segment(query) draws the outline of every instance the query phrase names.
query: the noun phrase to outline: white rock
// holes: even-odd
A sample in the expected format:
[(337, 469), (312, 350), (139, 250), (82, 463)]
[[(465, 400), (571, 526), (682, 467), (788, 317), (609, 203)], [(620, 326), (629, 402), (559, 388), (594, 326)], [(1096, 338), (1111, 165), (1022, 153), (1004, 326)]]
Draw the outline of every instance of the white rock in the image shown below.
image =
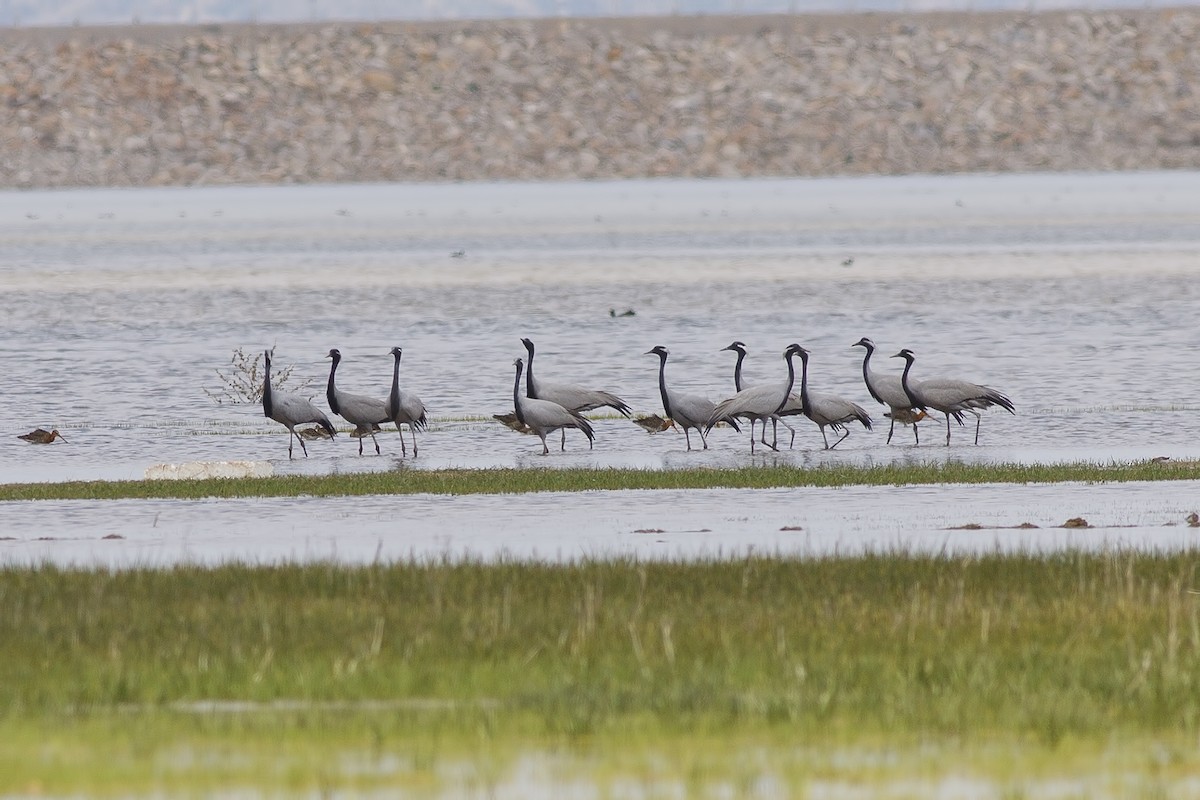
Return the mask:
[(250, 478), (269, 477), (273, 475), (273, 467), (269, 461), (258, 461), (236, 460), (238, 461), (187, 462), (176, 464), (157, 464), (145, 469), (145, 480), (193, 480), (213, 478)]

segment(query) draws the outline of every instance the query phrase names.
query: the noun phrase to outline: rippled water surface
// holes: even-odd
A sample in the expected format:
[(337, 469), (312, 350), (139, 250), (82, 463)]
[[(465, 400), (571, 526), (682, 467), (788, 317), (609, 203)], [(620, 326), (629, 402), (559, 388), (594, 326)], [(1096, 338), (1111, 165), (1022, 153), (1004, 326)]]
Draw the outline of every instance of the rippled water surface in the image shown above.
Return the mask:
[[(277, 471), (318, 473), (449, 466), (630, 465), (651, 469), (780, 461), (804, 464), (956, 459), (991, 461), (1104, 461), (1200, 455), (1200, 328), (1194, 321), (1200, 290), (1200, 175), (1157, 174), (481, 185), (354, 186), (0, 193), (0, 339), (5, 365), (6, 432), (0, 439), (0, 482), (139, 477), (155, 463), (237, 459), (271, 460)], [(822, 452), (816, 427), (801, 424), (794, 449), (751, 458), (744, 437), (716, 430), (710, 452), (685, 453), (682, 436), (667, 432), (651, 437), (622, 419), (600, 419), (593, 452), (569, 435), (567, 451), (542, 458), (537, 440), (513, 433), (489, 418), (511, 408), (513, 366), (523, 335), (536, 340), (541, 377), (612, 389), (640, 413), (660, 411), (653, 344), (670, 347), (668, 380), (717, 400), (732, 393), (732, 354), (718, 351), (735, 338), (749, 345), (748, 380), (782, 380), (782, 348), (794, 340), (812, 350), (812, 385), (844, 394), (887, 423), (861, 383), (861, 351), (849, 345), (866, 334), (886, 356), (905, 346), (918, 353), (914, 376), (949, 375), (988, 384), (1010, 395), (1019, 414), (987, 413), (979, 447), (965, 428), (944, 448), (945, 427), (927, 423), (918, 449), (907, 430), (885, 445), (886, 425), (855, 432), (836, 452)], [(394, 431), (380, 437), (385, 456), (359, 457), (353, 439), (311, 443), (311, 458), (287, 461), (287, 433), (253, 406), (213, 402), (235, 347), (253, 353), (275, 344), (277, 367), (295, 368), (286, 387), (323, 399), (329, 347), (342, 349), (341, 387), (384, 396), (390, 381), (392, 345), (405, 347), (402, 380), (423, 398), (433, 419), (418, 459), (401, 459)], [(336, 501), (255, 503), (183, 505), (194, 531), (272, 509), (248, 536), (292, 536), (290, 554), (324, 553)], [(403, 526), (412, 508), (454, 531), (471, 524), (439, 510), (474, 506), (505, 517), (518, 513), (493, 499), (378, 502), (380, 519)], [(37, 519), (48, 536), (71, 533), (80, 519), (108, 531), (108, 505), (38, 504)], [(0, 507), (0, 526), (30, 537), (38, 530), (27, 509)], [(60, 428), (70, 444), (28, 445), (15, 436), (35, 427)], [(563, 503), (587, 509), (581, 525), (626, 502), (614, 496)], [(824, 499), (848, 538), (865, 527)], [(555, 515), (561, 506), (537, 500), (538, 514)], [(680, 519), (693, 499), (671, 498)]]

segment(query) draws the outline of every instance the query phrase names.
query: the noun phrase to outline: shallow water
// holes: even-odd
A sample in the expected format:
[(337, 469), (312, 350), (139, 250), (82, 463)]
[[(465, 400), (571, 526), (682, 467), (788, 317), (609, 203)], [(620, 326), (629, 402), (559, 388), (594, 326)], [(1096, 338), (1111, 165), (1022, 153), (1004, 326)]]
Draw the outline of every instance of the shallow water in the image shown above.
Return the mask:
[[(1195, 546), (1197, 531), (1184, 522), (1200, 495), (1200, 481), (1084, 485), (978, 485), (549, 493), (525, 495), (411, 496), (181, 501), (50, 501), (9, 504), (5, 511), (6, 539), (0, 541), (0, 562), (17, 563), (103, 564), (113, 566), (155, 566), (181, 562), (214, 563), (234, 559), (256, 563), (326, 559), (356, 564), (414, 558), (527, 559), (570, 561), (592, 558), (705, 559), (759, 553), (814, 557), (888, 551), (915, 553), (972, 553), (1118, 549), (1171, 550)], [(1063, 528), (1066, 520), (1083, 517), (1091, 528)]]
[[(155, 462), (270, 458), (278, 472), (316, 473), (455, 466), (635, 466), (654, 469), (696, 465), (964, 460), (1034, 462), (1123, 460), (1200, 455), (1200, 380), (1194, 362), (1200, 330), (1192, 321), (1200, 289), (1200, 197), (1194, 172), (1102, 175), (974, 176), (861, 179), (171, 189), (0, 193), (0, 341), (6, 368), (7, 433), (0, 438), (0, 482), (140, 477)], [(783, 379), (782, 349), (793, 340), (813, 350), (811, 384), (863, 404), (877, 420), (876, 431), (855, 430), (837, 451), (824, 453), (816, 426), (799, 424), (795, 450), (751, 456), (744, 436), (716, 430), (710, 451), (688, 453), (672, 431), (651, 436), (622, 419), (600, 419), (594, 451), (571, 434), (567, 451), (542, 458), (539, 443), (490, 421), (490, 414), (511, 410), (513, 361), (524, 335), (539, 343), (537, 369), (542, 377), (615, 390), (639, 413), (659, 412), (655, 358), (641, 354), (657, 343), (672, 349), (667, 380), (716, 399), (732, 394), (732, 354), (718, 350), (735, 338), (747, 342), (749, 382)], [(204, 390), (218, 393), (234, 347), (253, 353), (276, 344), (276, 368), (295, 365), (288, 388), (312, 394), (323, 407), (328, 348), (342, 349), (341, 387), (382, 396), (390, 385), (391, 345), (404, 346), (403, 383), (423, 398), (434, 420), (416, 459), (401, 459), (394, 430), (379, 439), (385, 456), (358, 456), (354, 439), (309, 443), (311, 458), (287, 461), (287, 433), (253, 406), (214, 403)], [(994, 386), (1012, 397), (1019, 414), (986, 413), (979, 446), (972, 446), (973, 430), (955, 428), (949, 450), (939, 423), (925, 423), (919, 449), (905, 429), (887, 446), (886, 421), (861, 384), (861, 351), (849, 345), (865, 334), (880, 344), (877, 368), (897, 368), (886, 356), (905, 346), (918, 353), (914, 376), (953, 375)], [(60, 428), (70, 444), (28, 445), (15, 436), (37, 426)], [(46, 529), (62, 533), (67, 505), (41, 504)], [(291, 514), (296, 537), (322, 536), (306, 509)], [(14, 526), (24, 512), (0, 507), (0, 527)], [(225, 506), (186, 506), (213, 523)]]

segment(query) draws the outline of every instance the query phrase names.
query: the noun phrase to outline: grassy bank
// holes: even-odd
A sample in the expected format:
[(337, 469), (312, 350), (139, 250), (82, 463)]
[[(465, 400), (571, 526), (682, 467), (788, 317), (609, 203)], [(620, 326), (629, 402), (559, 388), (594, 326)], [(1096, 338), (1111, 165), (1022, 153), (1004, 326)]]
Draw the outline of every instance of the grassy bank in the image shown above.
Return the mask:
[(1200, 767), (1194, 744), (1200, 729), (1200, 554), (1073, 554), (1040, 558), (887, 556), (817, 560), (760, 558), (708, 563), (585, 562), (574, 565), (418, 563), (357, 567), (315, 565), (79, 571), (48, 567), (0, 570), (0, 793), (113, 794), (246, 787), (314, 791), (387, 787), (425, 796), (450, 787), (495, 790), (542, 763), (557, 780), (607, 786), (750, 787), (765, 779), (800, 788), (815, 780), (864, 782), (870, 796), (910, 783), (919, 797), (927, 780), (958, 776), (986, 782), (1014, 798), (1071, 773), (1124, 782), (1122, 796), (1163, 796)]
[(266, 478), (181, 481), (99, 481), (0, 485), (0, 501), (56, 499), (203, 498), (375, 495), (427, 493), (459, 494), (638, 489), (771, 488), (797, 486), (896, 485), (947, 483), (992, 483), (1099, 482), (1200, 479), (1200, 463), (1148, 462), (1102, 465), (1085, 463), (1063, 464), (971, 464), (949, 462), (865, 467), (845, 465), (810, 468), (771, 466), (719, 469), (654, 470), (613, 468), (529, 469), (458, 469), (418, 470), (314, 476), (281, 476)]

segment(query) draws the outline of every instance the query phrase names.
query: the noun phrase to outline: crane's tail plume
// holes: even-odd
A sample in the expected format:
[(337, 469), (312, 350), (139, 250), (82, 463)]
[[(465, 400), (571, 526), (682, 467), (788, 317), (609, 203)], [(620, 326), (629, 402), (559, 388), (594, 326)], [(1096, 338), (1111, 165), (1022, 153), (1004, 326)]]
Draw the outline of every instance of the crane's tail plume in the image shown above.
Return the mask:
[(1015, 415), (1015, 407), (1011, 400), (1003, 394), (995, 390), (985, 387), (986, 391), (984, 397), (990, 404), (999, 405), (1010, 413)]
[(580, 414), (572, 413), (572, 416), (576, 423), (576, 427), (583, 431), (590, 442), (594, 442), (594, 430), (590, 422)]
[(631, 408), (623, 400), (612, 393), (602, 391), (598, 392), (605, 400), (604, 404), (612, 408), (628, 418), (631, 416)]

